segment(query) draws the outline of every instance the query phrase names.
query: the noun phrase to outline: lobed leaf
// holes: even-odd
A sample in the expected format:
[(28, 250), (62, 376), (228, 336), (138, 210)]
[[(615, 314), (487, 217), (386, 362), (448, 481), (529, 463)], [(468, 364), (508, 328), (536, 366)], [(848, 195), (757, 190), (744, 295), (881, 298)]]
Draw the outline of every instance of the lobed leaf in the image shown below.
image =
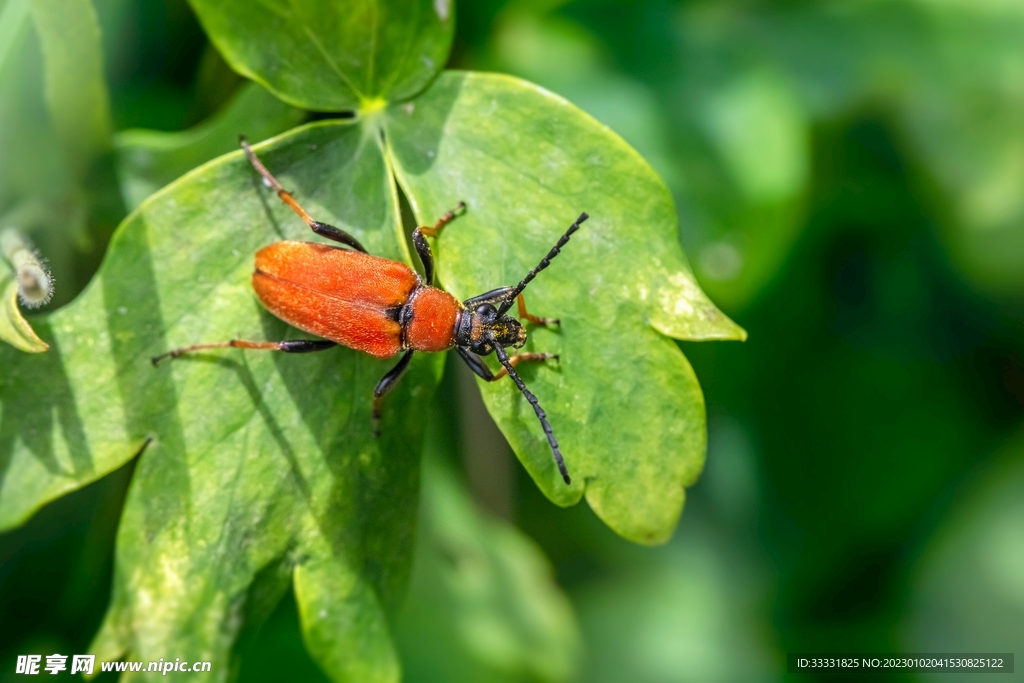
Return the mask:
[(192, 4), (207, 34), (235, 70), (265, 86), (283, 100), (298, 107), (322, 111), (372, 110), (384, 104), (409, 98), (421, 91), (444, 65), (450, 48), (454, 27), (452, 0), (261, 0), (255, 3), (244, 0), (192, 0)]
[(621, 535), (638, 542), (659, 543), (669, 538), (683, 506), (684, 488), (696, 482), (705, 454), (704, 401), (694, 373), (670, 336), (682, 339), (743, 339), (746, 334), (713, 305), (698, 287), (678, 245), (676, 213), (667, 189), (650, 167), (616, 135), (564, 100), (528, 83), (504, 76), (447, 72), (418, 100), (388, 109), (385, 125), (396, 174), (420, 223), (430, 223), (459, 200), (467, 201), (468, 213), (446, 229), (437, 242), (440, 279), (459, 299), (515, 283), (540, 260), (582, 210), (592, 215), (554, 263), (525, 293), (533, 313), (562, 319), (558, 329), (533, 329), (528, 350), (560, 353), (560, 362), (523, 368), (521, 373), (546, 410), (562, 446), (573, 481), (569, 487), (561, 481), (534, 413), (510, 381), (482, 386), (486, 404), (523, 463), (545, 494), (563, 507), (585, 496), (598, 515)]
[[(0, 529), (17, 525), (44, 502), (105, 474), (144, 449), (130, 487), (118, 535), (113, 600), (92, 649), (101, 658), (160, 659), (168, 654), (217, 663), (212, 680), (228, 680), (233, 645), (242, 629), (259, 623), (294, 578), (306, 645), (319, 664), (337, 681), (395, 681), (399, 666), (385, 625), (408, 574), (417, 501), (421, 421), (399, 419), (431, 394), (439, 372), (438, 357), (420, 357), (385, 405), (382, 438), (374, 439), (369, 421), (373, 385), (393, 365), (344, 348), (306, 356), (230, 349), (184, 357), (154, 369), (148, 358), (173, 346), (234, 338), (283, 339), (290, 329), (260, 307), (249, 285), (254, 251), (282, 238), (310, 239), (308, 228), (264, 187), (239, 151), (199, 168), (143, 203), (115, 234), (100, 273), (76, 302), (41, 320), (37, 329), (53, 350), (45, 355), (15, 358), (13, 348), (0, 351)], [(299, 128), (259, 148), (262, 157), (314, 215), (352, 232), (376, 254), (405, 257), (394, 191), (375, 131), (359, 123), (330, 121)]]

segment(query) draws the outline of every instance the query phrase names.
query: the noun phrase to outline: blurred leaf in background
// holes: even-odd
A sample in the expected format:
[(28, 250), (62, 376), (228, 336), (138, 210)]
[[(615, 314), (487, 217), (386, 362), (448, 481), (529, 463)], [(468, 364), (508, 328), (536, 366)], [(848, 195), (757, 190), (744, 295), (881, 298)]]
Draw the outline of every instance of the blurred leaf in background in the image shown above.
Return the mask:
[(192, 4), (212, 42), (237, 72), (260, 83), (290, 104), (318, 111), (378, 110), (388, 103), (408, 99), (419, 93), (442, 68), (449, 52), (454, 26), (452, 0), (357, 0), (341, 3), (331, 0), (306, 0), (302, 2), (269, 1), (255, 4), (241, 0), (192, 0)]
[(647, 553), (624, 552), (616, 538), (594, 539), (592, 549), (605, 556), (606, 570), (571, 591), (584, 633), (588, 656), (581, 680), (596, 683), (628, 680), (644, 683), (777, 680), (782, 659), (764, 612), (770, 574), (763, 551), (751, 545), (757, 540), (751, 525), (759, 511), (756, 453), (743, 426), (729, 416), (717, 414), (709, 422), (709, 464), (675, 539), (666, 546)]
[[(28, 0), (45, 64), (44, 83), (50, 117), (57, 137), (63, 147), (73, 173), (78, 177), (88, 172), (95, 158), (109, 149), (112, 131), (109, 100), (104, 75), (100, 28), (92, 0)], [(23, 0), (7, 0), (16, 4)]]
[(576, 680), (581, 642), (569, 600), (556, 586), (546, 559), (532, 541), (511, 525), (488, 517), (475, 508), (458, 478), (437, 448), (436, 436), (425, 454), (420, 536), (408, 600), (397, 622), (397, 640), (402, 653), (406, 682), (535, 681), (549, 683)]
[[(909, 607), (903, 625), (903, 635), (908, 651), (949, 652), (960, 649), (972, 652), (1020, 652), (1024, 642), (1024, 531), (1020, 522), (1024, 517), (1024, 439), (1018, 436), (960, 488), (956, 507), (950, 511), (916, 563)], [(946, 674), (944, 679), (967, 680), (965, 675), (953, 676)]]

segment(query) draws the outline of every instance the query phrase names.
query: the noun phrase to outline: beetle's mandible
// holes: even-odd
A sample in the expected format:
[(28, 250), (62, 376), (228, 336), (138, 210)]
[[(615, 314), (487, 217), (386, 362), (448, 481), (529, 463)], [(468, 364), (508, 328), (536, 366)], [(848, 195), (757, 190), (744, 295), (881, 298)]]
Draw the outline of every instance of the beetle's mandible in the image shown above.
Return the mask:
[[(384, 359), (404, 352), (397, 364), (380, 380), (374, 391), (373, 418), (375, 431), (378, 435), (382, 399), (404, 374), (415, 351), (436, 352), (454, 348), (473, 371), (486, 381), (495, 381), (508, 374), (536, 412), (562, 477), (568, 485), (570, 477), (547, 416), (514, 368), (519, 362), (558, 359), (551, 353), (506, 353), (506, 347), (521, 348), (528, 338), (524, 326), (506, 313), (517, 304), (519, 318), (535, 324), (557, 325), (559, 320), (529, 315), (521, 292), (549, 264), (589, 215), (582, 213), (541, 261), (514, 287), (501, 287), (459, 303), (451, 294), (433, 286), (434, 266), (432, 253), (426, 237), (434, 237), (467, 207), (462, 201), (432, 226), (419, 226), (412, 234), (413, 243), (423, 265), (423, 278), (403, 263), (368, 254), (359, 241), (341, 229), (313, 220), (263, 165), (243, 137), (240, 142), (250, 162), (276, 194), (303, 219), (316, 234), (345, 245), (348, 249), (317, 243), (288, 241), (271, 244), (256, 253), (252, 285), (259, 299), (272, 314), (295, 327), (323, 339), (262, 342), (235, 339), (225, 342), (200, 344), (179, 348), (152, 358), (153, 364), (197, 350), (228, 347), (302, 353), (324, 350), (340, 344)], [(504, 368), (494, 374), (480, 357), (494, 352)]]

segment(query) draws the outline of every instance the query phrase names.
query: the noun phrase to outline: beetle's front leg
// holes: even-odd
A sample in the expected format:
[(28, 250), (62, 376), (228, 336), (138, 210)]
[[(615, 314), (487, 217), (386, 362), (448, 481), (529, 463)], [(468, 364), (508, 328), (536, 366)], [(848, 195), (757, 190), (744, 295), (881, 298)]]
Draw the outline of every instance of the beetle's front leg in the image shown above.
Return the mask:
[(513, 287), (503, 287), (469, 298), (462, 303), (466, 308), (472, 310), (481, 305), (485, 304), (498, 305), (506, 300), (513, 291)]
[(447, 212), (432, 226), (419, 226), (413, 231), (412, 238), (413, 242), (424, 268), (425, 281), (427, 285), (432, 285), (434, 277), (434, 261), (432, 252), (426, 238), (437, 236), (444, 227), (458, 216), (465, 212), (466, 206), (465, 202), (460, 201), (455, 207)]

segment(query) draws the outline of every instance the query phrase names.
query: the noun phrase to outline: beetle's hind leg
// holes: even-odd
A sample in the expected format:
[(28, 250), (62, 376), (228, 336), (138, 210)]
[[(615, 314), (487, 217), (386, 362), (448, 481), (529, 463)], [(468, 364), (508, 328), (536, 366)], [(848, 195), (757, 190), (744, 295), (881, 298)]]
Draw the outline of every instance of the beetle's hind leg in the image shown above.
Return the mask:
[(419, 226), (413, 231), (412, 239), (417, 252), (423, 265), (426, 284), (432, 286), (434, 275), (434, 264), (432, 252), (426, 238), (437, 236), (446, 225), (465, 212), (466, 208), (465, 202), (460, 201), (455, 207), (447, 212), (432, 226)]
[(299, 205), (290, 192), (284, 189), (280, 183), (261, 162), (244, 137), (240, 137), (240, 143), (253, 167), (257, 170), (270, 187), (276, 191), (281, 200), (296, 212), (316, 234), (351, 247), (359, 251), (366, 253), (365, 249), (358, 240), (344, 230), (315, 220)]
[(187, 353), (209, 349), (224, 348), (235, 348), (279, 351), (287, 353), (307, 353), (329, 349), (337, 345), (335, 341), (323, 340), (289, 340), (277, 342), (262, 342), (234, 339), (225, 342), (198, 344), (175, 349), (151, 358), (152, 365), (156, 366), (164, 359), (172, 359)]

